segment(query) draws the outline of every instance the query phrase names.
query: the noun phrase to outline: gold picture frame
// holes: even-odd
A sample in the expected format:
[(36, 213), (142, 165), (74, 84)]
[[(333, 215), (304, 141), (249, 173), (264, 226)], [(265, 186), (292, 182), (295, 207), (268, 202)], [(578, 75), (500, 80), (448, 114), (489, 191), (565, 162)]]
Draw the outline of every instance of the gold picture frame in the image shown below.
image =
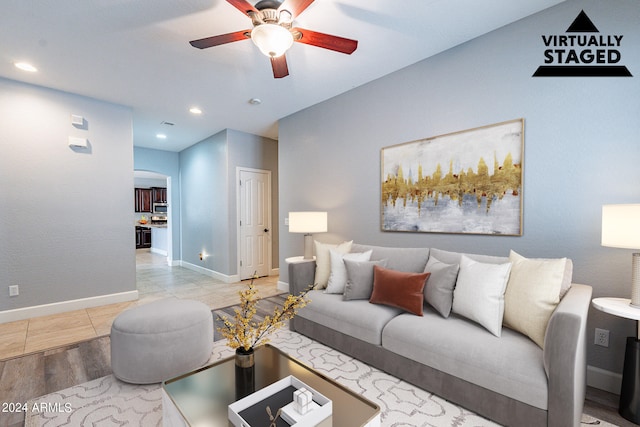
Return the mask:
[(497, 235), (521, 236), (523, 231), (523, 190), (524, 118), (499, 123), (381, 148), (381, 229), (387, 231)]

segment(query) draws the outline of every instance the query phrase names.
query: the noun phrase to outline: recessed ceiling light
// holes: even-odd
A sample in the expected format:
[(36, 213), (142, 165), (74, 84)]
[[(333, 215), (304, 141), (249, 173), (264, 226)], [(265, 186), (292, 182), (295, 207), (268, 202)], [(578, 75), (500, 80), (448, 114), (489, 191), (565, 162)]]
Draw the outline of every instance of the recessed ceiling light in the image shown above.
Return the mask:
[(25, 62), (18, 62), (14, 64), (18, 69), (29, 72), (36, 72), (38, 71), (37, 68), (30, 64)]
[(258, 98), (253, 98), (249, 100), (249, 103), (252, 105), (259, 105), (263, 102)]
[(188, 110), (193, 114), (199, 115), (202, 114), (202, 110), (197, 107), (193, 107)]
[(165, 139), (168, 137), (166, 136), (168, 135), (159, 133), (155, 135), (157, 136), (156, 137), (159, 139)]

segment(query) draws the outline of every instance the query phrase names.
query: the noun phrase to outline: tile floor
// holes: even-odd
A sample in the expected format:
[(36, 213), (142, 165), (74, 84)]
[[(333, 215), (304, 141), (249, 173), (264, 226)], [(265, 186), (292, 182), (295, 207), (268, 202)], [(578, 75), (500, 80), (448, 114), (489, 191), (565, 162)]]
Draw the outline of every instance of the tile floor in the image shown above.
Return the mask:
[[(143, 304), (166, 297), (172, 297), (200, 300), (214, 309), (229, 306), (239, 303), (238, 291), (246, 286), (246, 282), (228, 284), (199, 273), (180, 267), (171, 267), (166, 264), (166, 258), (152, 253), (148, 249), (137, 250), (136, 261), (136, 280), (140, 298), (136, 301), (120, 303), (13, 322), (0, 324), (0, 360), (70, 344), (109, 334), (112, 322), (120, 312), (130, 307)], [(281, 292), (277, 288), (278, 276), (272, 276), (259, 279), (255, 281), (262, 297), (272, 296)]]

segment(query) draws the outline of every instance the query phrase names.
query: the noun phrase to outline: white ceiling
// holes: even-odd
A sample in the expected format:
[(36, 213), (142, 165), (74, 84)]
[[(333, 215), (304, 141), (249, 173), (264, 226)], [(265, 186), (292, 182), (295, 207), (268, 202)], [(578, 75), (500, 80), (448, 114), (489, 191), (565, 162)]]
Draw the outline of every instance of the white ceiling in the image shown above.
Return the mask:
[[(189, 46), (190, 40), (251, 28), (250, 19), (224, 0), (4, 0), (0, 14), (0, 76), (79, 94), (133, 107), (134, 146), (179, 151), (226, 128), (234, 129), (277, 139), (279, 119), (558, 3), (562, 0), (315, 0), (294, 22), (295, 26), (359, 40), (358, 49), (350, 56), (295, 42), (287, 54), (290, 76), (274, 80), (269, 60), (248, 40), (202, 50)], [(39, 69), (38, 73), (26, 73), (15, 68), (13, 63), (27, 60)], [(197, 105), (204, 113), (196, 117), (187, 111)], [(261, 105), (250, 105), (251, 97), (262, 100)], [(155, 135), (161, 132), (169, 137), (159, 141)], [(173, 122), (175, 126), (163, 125), (162, 121)]]

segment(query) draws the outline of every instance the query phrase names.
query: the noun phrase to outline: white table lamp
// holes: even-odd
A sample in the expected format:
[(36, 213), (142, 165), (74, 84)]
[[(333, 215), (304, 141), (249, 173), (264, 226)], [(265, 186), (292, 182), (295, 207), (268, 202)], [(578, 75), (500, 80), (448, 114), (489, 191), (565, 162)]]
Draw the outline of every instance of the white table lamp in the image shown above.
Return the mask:
[[(620, 205), (603, 205), (602, 210), (602, 238), (601, 242), (602, 246), (631, 249), (640, 249), (640, 204), (622, 204)], [(631, 306), (635, 307), (640, 309), (640, 253), (633, 253), (632, 258), (632, 279)]]
[(327, 232), (327, 212), (289, 212), (289, 232), (296, 233), (305, 233), (305, 240), (304, 259), (313, 259), (313, 240), (312, 233)]

